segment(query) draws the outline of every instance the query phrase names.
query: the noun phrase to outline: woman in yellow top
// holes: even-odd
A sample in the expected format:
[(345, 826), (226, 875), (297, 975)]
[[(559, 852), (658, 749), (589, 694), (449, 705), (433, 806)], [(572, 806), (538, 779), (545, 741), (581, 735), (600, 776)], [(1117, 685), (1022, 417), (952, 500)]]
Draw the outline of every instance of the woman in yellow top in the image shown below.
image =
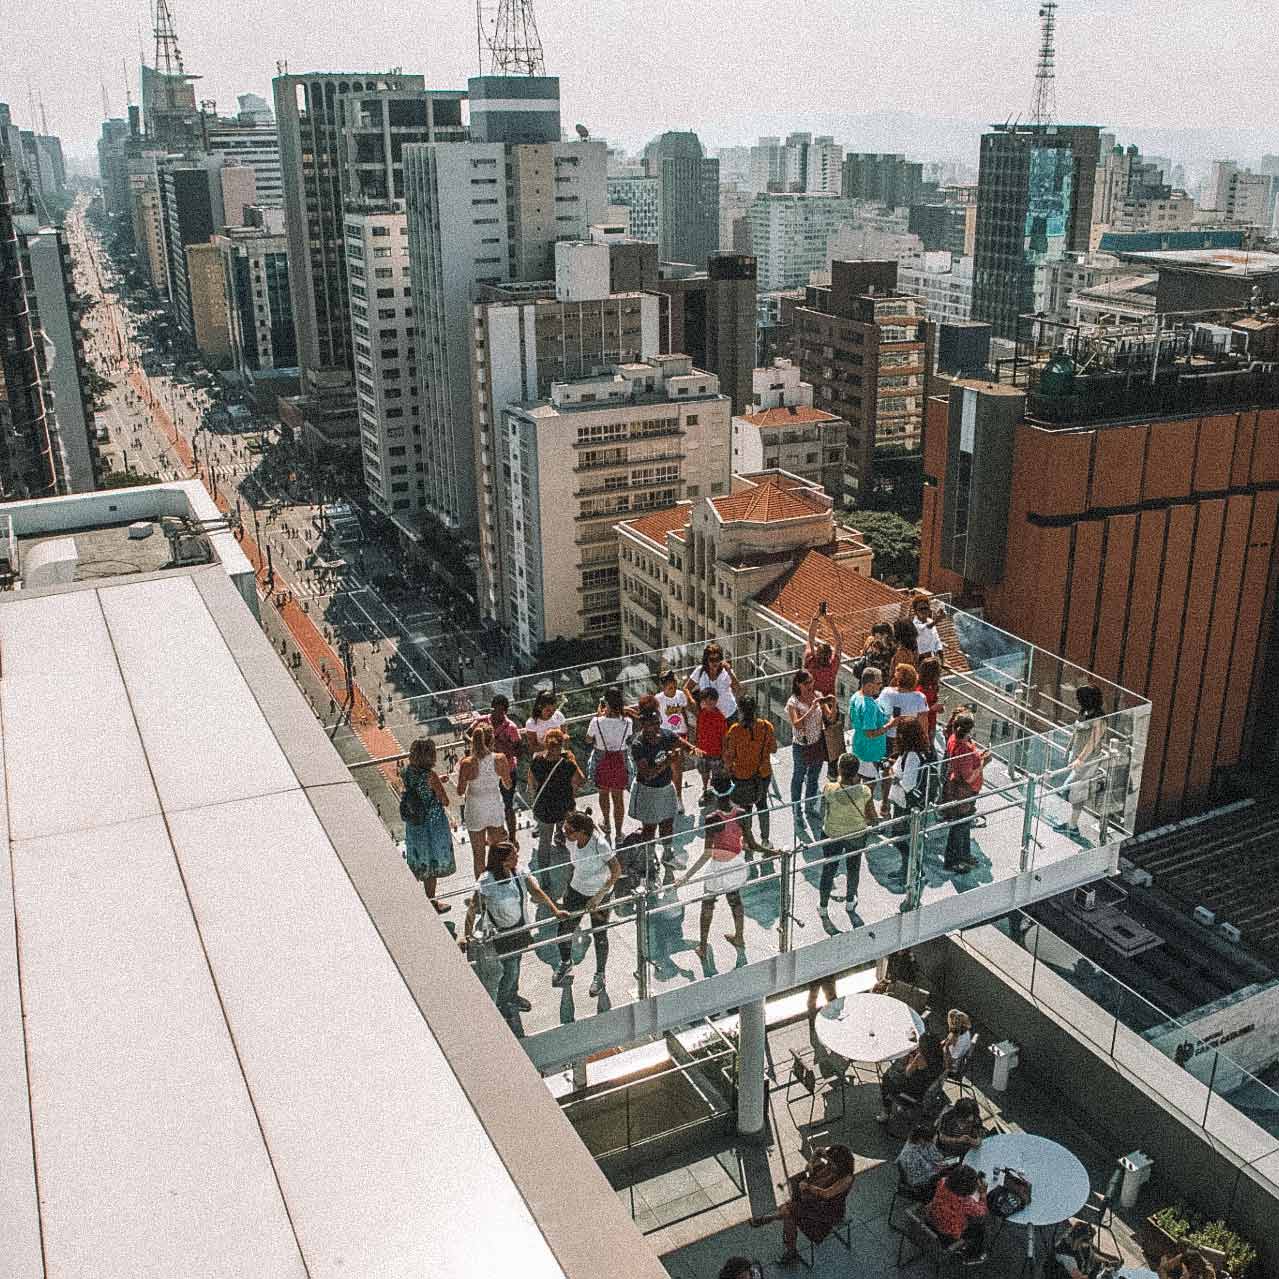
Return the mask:
[(848, 914), (853, 915), (857, 899), (863, 848), (869, 830), (878, 818), (870, 789), (860, 777), (858, 760), (849, 752), (839, 757), (836, 780), (827, 783), (823, 795), (823, 834), (829, 842), (823, 845), (823, 859), (819, 888), (819, 912), (824, 928), (832, 930), (827, 909), (842, 856), (846, 871), (846, 899)]
[[(737, 708), (739, 718), (728, 729), (722, 749), (722, 761), (734, 781), (733, 800), (746, 814), (741, 820), (745, 844), (748, 851), (773, 852), (769, 843), (770, 825), (768, 803), (771, 778), (771, 756), (777, 749), (774, 727), (770, 721), (757, 717), (757, 704), (754, 696), (746, 695), (739, 700)], [(756, 810), (760, 836), (758, 841), (752, 836), (749, 815), (752, 809)]]

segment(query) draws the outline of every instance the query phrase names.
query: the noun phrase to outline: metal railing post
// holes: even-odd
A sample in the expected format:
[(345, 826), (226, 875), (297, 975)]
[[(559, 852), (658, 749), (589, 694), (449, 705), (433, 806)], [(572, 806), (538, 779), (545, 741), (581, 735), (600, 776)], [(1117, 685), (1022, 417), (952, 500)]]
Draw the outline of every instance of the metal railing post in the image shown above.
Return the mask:
[(1024, 872), (1029, 868), (1032, 855), (1031, 851), (1037, 796), (1037, 784), (1039, 779), (1033, 775), (1027, 774), (1026, 782), (1019, 869)]
[(646, 885), (635, 897), (635, 916), (637, 959), (637, 999), (647, 999), (649, 991), (647, 921), (648, 907), (648, 890)]
[(779, 953), (787, 953), (790, 948), (791, 926), (791, 914), (793, 899), (792, 875), (794, 859), (794, 850), (782, 850), (780, 858), (780, 898), (778, 932), (779, 942)]
[(1212, 1099), (1220, 1053), (1219, 1051), (1214, 1051), (1213, 1063), (1209, 1081), (1207, 1087), (1207, 1093), (1204, 1116), (1201, 1127), (1206, 1129), (1207, 1121)]
[(906, 879), (905, 910), (915, 910), (919, 908), (922, 899), (923, 863), (923, 812), (919, 809), (913, 809), (910, 814), (910, 845)]
[(1103, 759), (1101, 800), (1099, 808), (1099, 823), (1098, 846), (1105, 846), (1110, 817), (1115, 770), (1113, 752), (1108, 748), (1103, 751)]

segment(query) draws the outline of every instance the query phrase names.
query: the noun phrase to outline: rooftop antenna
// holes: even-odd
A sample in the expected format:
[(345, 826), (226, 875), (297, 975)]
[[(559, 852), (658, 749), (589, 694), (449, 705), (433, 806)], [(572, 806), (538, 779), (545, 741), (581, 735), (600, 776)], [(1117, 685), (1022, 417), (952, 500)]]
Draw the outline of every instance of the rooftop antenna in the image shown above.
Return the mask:
[(105, 77), (100, 66), (100, 82), (102, 97), (103, 116), (104, 120), (111, 118), (111, 113), (110, 104)]
[(38, 101), (42, 133), (46, 137), (50, 135), (45, 106), (43, 99), (42, 90), (41, 90)]
[(1055, 94), (1055, 29), (1057, 0), (1042, 0), (1039, 10), (1041, 36), (1035, 80), (1032, 120), (1035, 129), (1046, 130), (1055, 124), (1056, 107)]
[(155, 48), (154, 66), (157, 71), (168, 77), (183, 77), (185, 73), (174, 22), (168, 0), (155, 0), (154, 13), (154, 26)]
[[(545, 72), (544, 55), (531, 0), (498, 0), (496, 11), (491, 18), (486, 17), (483, 0), (477, 0), (477, 47), (481, 74), (544, 76)], [(488, 55), (486, 68), (485, 51)]]

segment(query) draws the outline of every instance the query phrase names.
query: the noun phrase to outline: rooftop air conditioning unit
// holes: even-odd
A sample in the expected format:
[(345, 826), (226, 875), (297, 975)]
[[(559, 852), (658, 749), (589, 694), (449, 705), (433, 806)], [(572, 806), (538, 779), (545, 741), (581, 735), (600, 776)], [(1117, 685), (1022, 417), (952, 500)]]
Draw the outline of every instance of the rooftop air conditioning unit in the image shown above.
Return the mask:
[(1194, 909), (1193, 915), (1194, 919), (1200, 924), (1205, 927), (1212, 927), (1215, 922), (1216, 917), (1214, 912), (1203, 906), (1199, 906)]
[(1223, 939), (1234, 945), (1240, 944), (1242, 937), (1240, 930), (1232, 924), (1227, 923), (1223, 923), (1218, 926), (1218, 931)]
[(1090, 887), (1080, 887), (1075, 889), (1073, 897), (1075, 905), (1082, 911), (1092, 911), (1096, 909), (1097, 897), (1096, 890)]

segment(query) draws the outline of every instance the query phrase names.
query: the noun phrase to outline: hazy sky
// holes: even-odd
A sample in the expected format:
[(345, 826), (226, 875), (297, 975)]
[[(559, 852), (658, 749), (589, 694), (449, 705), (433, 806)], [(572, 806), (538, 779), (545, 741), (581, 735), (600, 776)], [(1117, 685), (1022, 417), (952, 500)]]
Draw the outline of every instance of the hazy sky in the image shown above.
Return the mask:
[[(829, 127), (840, 117), (880, 111), (904, 111), (958, 119), (997, 120), (1028, 112), (1038, 36), (1037, 0), (842, 0), (811, 0), (803, 6), (768, 0), (632, 0), (622, 5), (584, 0), (534, 0), (549, 72), (561, 76), (565, 125), (586, 122), (595, 133), (633, 146), (663, 127), (695, 127), (709, 146), (751, 141), (760, 132)], [(1058, 11), (1058, 116), (1117, 127), (1265, 126), (1279, 141), (1279, 4), (1210, 0), (1063, 0)], [(196, 94), (232, 111), (236, 92), (269, 93), (277, 59), (294, 71), (402, 68), (426, 74), (428, 86), (461, 87), (476, 68), (475, 10), (466, 0), (436, 0), (429, 4), (360, 0), (339, 5), (287, 0), (247, 5), (171, 0), (187, 70), (203, 75)], [(76, 150), (89, 144), (102, 117), (101, 80), (105, 78), (113, 115), (123, 115), (123, 58), (137, 96), (138, 22), (149, 61), (153, 49), (145, 0), (45, 0), (40, 4), (5, 3), (0, 22), (0, 95), (27, 126), (28, 81), (43, 95), (50, 128)], [(922, 136), (912, 150), (924, 156), (935, 151)]]

